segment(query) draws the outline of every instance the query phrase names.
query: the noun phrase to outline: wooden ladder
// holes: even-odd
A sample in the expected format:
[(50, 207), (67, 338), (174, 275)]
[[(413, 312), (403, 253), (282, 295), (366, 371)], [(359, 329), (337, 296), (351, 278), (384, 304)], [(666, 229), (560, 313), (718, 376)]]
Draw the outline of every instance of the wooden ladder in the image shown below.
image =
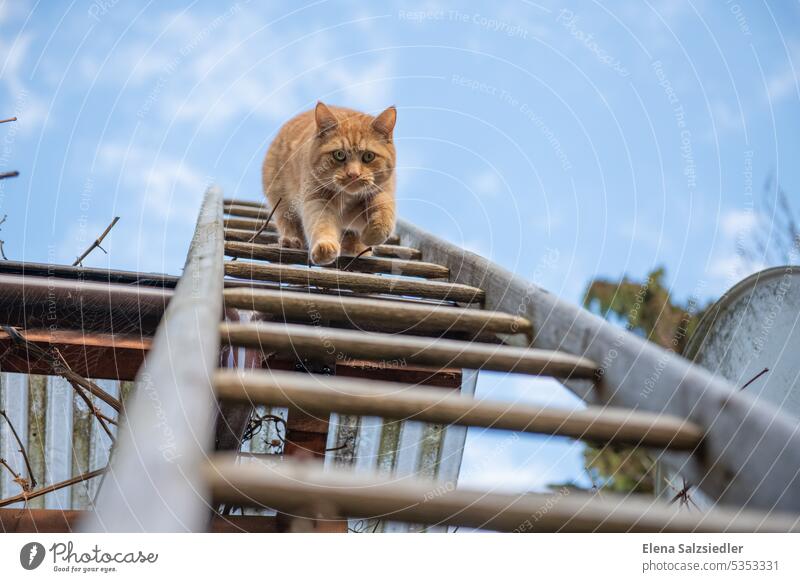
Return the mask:
[[(230, 529), (340, 531), (346, 518), (383, 518), (427, 525), (455, 525), (506, 531), (786, 531), (800, 529), (800, 436), (790, 420), (694, 365), (555, 297), (483, 259), (401, 221), (394, 239), (374, 249), (374, 257), (342, 257), (331, 267), (310, 267), (306, 251), (278, 248), (268, 209), (256, 202), (223, 199), (220, 189), (210, 188), (205, 197), (185, 266), (137, 379), (138, 386), (121, 427), (117, 452), (95, 510), (82, 526), (85, 531), (206, 531), (213, 516), (230, 524)], [(718, 502), (709, 512), (689, 512), (651, 498), (571, 493), (509, 495), (464, 489), (418, 478), (399, 479), (324, 465), (312, 457), (325, 456), (327, 417), (333, 413), (562, 436), (604, 444), (620, 444), (663, 449), (660, 458)], [(557, 378), (589, 404), (585, 410), (571, 411), (479, 399), (455, 391), (423, 387), (406, 368), (431, 376), (446, 370), (492, 370)], [(254, 405), (288, 406), (287, 443), (282, 455), (246, 456), (237, 451)], [(377, 362), (383, 373), (357, 378), (336, 374), (336, 366), (348, 361)], [(272, 508), (279, 518), (219, 516), (223, 506)]]

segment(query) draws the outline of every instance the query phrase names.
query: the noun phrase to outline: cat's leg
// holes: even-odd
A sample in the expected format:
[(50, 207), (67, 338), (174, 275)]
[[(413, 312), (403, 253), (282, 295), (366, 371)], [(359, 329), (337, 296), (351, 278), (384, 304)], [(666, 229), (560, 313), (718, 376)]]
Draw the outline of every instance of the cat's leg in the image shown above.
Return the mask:
[(343, 234), (341, 247), (342, 247), (341, 251), (342, 255), (355, 256), (359, 255), (363, 256), (370, 255), (370, 252), (364, 253), (365, 250), (369, 248), (362, 242), (359, 233), (349, 230)]
[(279, 208), (275, 214), (275, 219), (279, 233), (279, 246), (286, 248), (302, 249), (306, 247), (306, 241), (300, 216), (296, 209), (287, 208), (283, 209)]
[(366, 214), (367, 218), (365, 227), (361, 233), (361, 241), (367, 245), (372, 246), (384, 243), (392, 233), (395, 227), (396, 211), (394, 195), (390, 192), (380, 192), (366, 202)]
[(303, 206), (303, 222), (310, 248), (310, 258), (313, 263), (319, 265), (331, 264), (341, 253), (342, 226), (340, 214), (329, 201), (324, 199), (314, 198), (306, 200)]

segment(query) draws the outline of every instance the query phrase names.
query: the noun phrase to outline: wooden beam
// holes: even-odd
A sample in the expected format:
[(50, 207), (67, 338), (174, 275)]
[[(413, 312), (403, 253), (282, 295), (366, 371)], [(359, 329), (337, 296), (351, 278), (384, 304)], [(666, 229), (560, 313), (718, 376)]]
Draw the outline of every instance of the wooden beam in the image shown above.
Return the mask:
[(677, 504), (669, 506), (649, 498), (605, 495), (601, 497), (561, 491), (550, 494), (503, 494), (457, 488), (453, 484), (360, 474), (333, 468), (325, 471), (319, 463), (286, 461), (238, 463), (235, 458), (216, 456), (206, 465), (204, 473), (214, 499), (225, 502), (268, 507), (297, 516), (315, 517), (322, 512), (327, 517), (380, 518), (414, 523), (464, 526), (501, 531), (560, 532), (779, 532), (800, 531), (800, 521), (795, 515), (718, 509), (702, 513), (682, 510)]
[(153, 334), (172, 295), (172, 289), (142, 287), (119, 284), (49, 278), (36, 276), (0, 274), (0, 323), (14, 327), (27, 328), (48, 328), (60, 330), (79, 330), (88, 333), (130, 334), (134, 333), (140, 336), (149, 336)]
[[(438, 279), (449, 277), (449, 269), (435, 264), (418, 261), (377, 257), (362, 257), (340, 256), (328, 267), (344, 271), (368, 273), (382, 273), (412, 277), (418, 277)], [(264, 260), (276, 263), (309, 265), (309, 255), (307, 250), (282, 248), (242, 242), (225, 242), (225, 254), (232, 257)]]
[(227, 261), (225, 265), (225, 275), (243, 279), (252, 279), (310, 286), (338, 290), (377, 294), (386, 294), (455, 301), (467, 303), (480, 302), (484, 292), (478, 288), (444, 282), (397, 278), (370, 274), (345, 272), (325, 269), (313, 269), (274, 264), (265, 264), (246, 261)]
[(239, 324), (226, 323), (220, 327), (223, 340), (235, 345), (251, 347), (291, 354), (301, 357), (334, 357), (338, 360), (354, 358), (367, 359), (380, 362), (393, 362), (475, 369), (483, 369), (551, 376), (591, 379), (595, 377), (598, 365), (587, 359), (556, 351), (543, 350), (481, 344), (453, 340), (392, 335), (294, 324), (273, 323)]
[(257, 311), (274, 315), (291, 322), (316, 324), (322, 319), (337, 324), (347, 324), (353, 327), (374, 331), (408, 332), (414, 334), (434, 332), (439, 336), (445, 333), (462, 332), (473, 336), (480, 334), (532, 334), (532, 327), (526, 319), (503, 313), (438, 305), (418, 304), (400, 301), (322, 295), (299, 291), (235, 288), (224, 290), (224, 300), (227, 307)]
[[(0, 509), (0, 532), (7, 533), (66, 533), (79, 532), (81, 521), (91, 518), (91, 510), (69, 510), (20, 508), (22, 509)], [(235, 515), (229, 516), (213, 515), (207, 533), (278, 533), (278, 524), (275, 516)], [(336, 532), (346, 528), (346, 523), (336, 520), (316, 520), (316, 527), (318, 532)]]
[[(43, 349), (56, 348), (72, 370), (77, 374), (85, 378), (122, 380), (129, 381), (134, 379), (143, 362), (150, 345), (150, 338), (130, 335), (87, 333), (69, 330), (28, 330), (24, 331), (25, 338)], [(26, 347), (15, 345), (6, 332), (0, 332), (0, 367), (3, 371), (30, 374), (53, 375), (53, 370), (51, 362), (30, 351)]]
[(572, 390), (587, 401), (683, 417), (702, 427), (706, 434), (702, 456), (672, 456), (669, 460), (671, 465), (713, 498), (724, 504), (800, 512), (800, 433), (797, 429), (797, 421), (764, 402), (758, 402), (723, 379), (575, 305), (570, 304), (481, 257), (442, 240), (401, 219), (397, 225), (403, 244), (422, 249), (424, 260), (449, 266), (455, 282), (485, 288), (486, 308), (518, 314), (530, 320), (536, 331), (534, 346), (546, 349), (558, 349), (590, 358), (602, 365), (602, 380), (594, 387), (581, 383), (566, 383)]
[(209, 503), (199, 473), (201, 464), (213, 445), (213, 421), (216, 404), (211, 385), (211, 375), (218, 365), (220, 341), (218, 327), (222, 314), (223, 264), (222, 191), (212, 186), (205, 195), (182, 275), (156, 334), (149, 354), (137, 378), (137, 387), (126, 409), (126, 420), (120, 427), (117, 445), (111, 468), (97, 499), (96, 512), (82, 527), (83, 531), (165, 532), (174, 531), (205, 531), (207, 524)]
[(682, 419), (621, 409), (593, 407), (578, 411), (567, 411), (510, 402), (479, 400), (447, 391), (441, 393), (404, 384), (319, 376), (314, 377), (280, 372), (243, 372), (226, 371), (217, 373), (214, 382), (218, 397), (225, 400), (280, 406), (292, 406), (312, 414), (327, 414), (331, 412), (455, 425), (472, 426), (568, 437), (610, 444), (627, 444), (684, 450), (692, 450), (700, 446), (703, 434), (699, 428)]

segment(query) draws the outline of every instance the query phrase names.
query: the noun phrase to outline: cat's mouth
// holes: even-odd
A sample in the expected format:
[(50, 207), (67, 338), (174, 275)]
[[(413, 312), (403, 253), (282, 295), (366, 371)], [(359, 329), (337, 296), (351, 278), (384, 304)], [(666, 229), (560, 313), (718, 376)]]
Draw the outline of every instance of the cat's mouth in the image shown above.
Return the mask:
[(369, 193), (374, 187), (371, 181), (360, 178), (355, 179), (346, 179), (338, 180), (337, 183), (341, 191), (355, 195)]

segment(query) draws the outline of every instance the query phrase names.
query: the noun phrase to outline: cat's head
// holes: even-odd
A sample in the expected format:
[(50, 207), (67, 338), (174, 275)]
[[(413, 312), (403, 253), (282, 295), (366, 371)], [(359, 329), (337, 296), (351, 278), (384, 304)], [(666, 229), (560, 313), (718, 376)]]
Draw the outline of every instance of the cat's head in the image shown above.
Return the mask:
[(322, 102), (318, 102), (315, 111), (317, 132), (313, 158), (314, 174), (320, 186), (343, 193), (358, 196), (366, 196), (379, 192), (393, 177), (396, 155), (392, 137), (396, 119), (396, 108), (391, 106), (375, 117), (354, 111), (338, 109), (336, 114)]

